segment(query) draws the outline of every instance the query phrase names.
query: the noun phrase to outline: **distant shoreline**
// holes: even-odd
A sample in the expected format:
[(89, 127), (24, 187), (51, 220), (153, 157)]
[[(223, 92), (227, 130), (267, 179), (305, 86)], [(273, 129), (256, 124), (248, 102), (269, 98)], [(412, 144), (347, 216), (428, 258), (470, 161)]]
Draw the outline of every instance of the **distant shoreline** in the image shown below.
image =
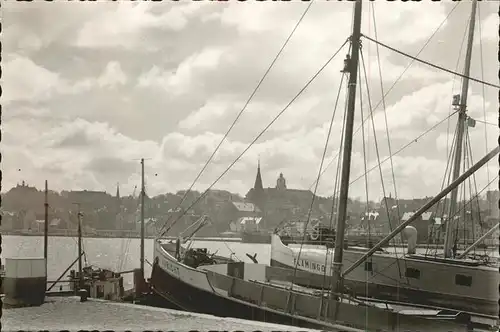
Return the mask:
[[(93, 238), (98, 239), (103, 238), (126, 239), (140, 239), (140, 234), (129, 232), (125, 232), (122, 234), (116, 234), (116, 231), (100, 231), (99, 234), (83, 234), (83, 238)], [(228, 235), (227, 237), (208, 237), (210, 236), (193, 237), (194, 240), (212, 242), (233, 242), (242, 243), (241, 237)], [(0, 231), (0, 235), (15, 236), (27, 236), (31, 237), (40, 236), (44, 236), (43, 232), (17, 231)], [(77, 232), (55, 232), (53, 231), (48, 234), (49, 237), (77, 237)], [(420, 249), (442, 249), (443, 244), (422, 244), (422, 243), (415, 246)], [(406, 248), (406, 244), (399, 243), (384, 246), (384, 248)], [(498, 248), (498, 243), (489, 243), (490, 241), (486, 241), (487, 243), (486, 249)], [(176, 239), (176, 236), (168, 236), (162, 238), (169, 240)], [(145, 235), (145, 239), (154, 239), (156, 236), (149, 235)], [(459, 244), (459, 250), (463, 250), (466, 246)], [(256, 243), (246, 243), (249, 244), (258, 244)]]
[[(117, 233), (113, 231), (102, 231), (98, 234), (90, 233), (83, 233), (81, 237), (88, 238), (101, 238), (130, 239), (140, 239), (140, 234), (133, 233), (131, 232)], [(241, 237), (215, 237), (203, 236), (201, 237), (194, 237), (193, 239), (204, 241), (214, 241), (237, 242), (241, 242)], [(44, 236), (43, 232), (17, 231), (0, 231), (0, 234), (4, 235), (13, 236), (28, 236), (32, 237), (39, 236)], [(48, 237), (78, 237), (77, 232), (59, 232), (49, 231)], [(145, 239), (153, 239), (156, 237), (152, 235), (145, 235)], [(168, 236), (163, 239), (175, 239), (175, 236)]]

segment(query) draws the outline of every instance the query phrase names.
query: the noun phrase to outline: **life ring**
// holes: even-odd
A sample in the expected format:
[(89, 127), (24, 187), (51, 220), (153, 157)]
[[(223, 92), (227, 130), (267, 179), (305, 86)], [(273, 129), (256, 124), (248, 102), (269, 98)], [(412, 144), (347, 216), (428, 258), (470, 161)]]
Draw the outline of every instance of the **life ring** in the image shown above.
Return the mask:
[(314, 227), (312, 232), (310, 236), (311, 240), (315, 241), (319, 239), (319, 229), (316, 227)]

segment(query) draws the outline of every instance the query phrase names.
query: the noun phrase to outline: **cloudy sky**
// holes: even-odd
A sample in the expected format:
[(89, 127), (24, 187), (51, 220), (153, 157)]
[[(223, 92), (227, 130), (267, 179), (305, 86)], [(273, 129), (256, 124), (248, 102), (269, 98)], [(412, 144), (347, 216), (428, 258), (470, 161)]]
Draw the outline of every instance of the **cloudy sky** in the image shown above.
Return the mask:
[[(119, 181), (121, 193), (129, 194), (140, 181), (139, 157), (146, 158), (147, 188), (152, 195), (188, 188), (241, 109), (308, 5), (302, 2), (278, 3), (145, 2), (91, 3), (22, 3), (10, 1), (3, 4), (2, 146), (3, 192), (23, 180), (40, 188), (46, 178), (53, 190), (104, 190), (113, 193)], [(318, 1), (313, 3), (294, 35), (212, 162), (194, 187), (199, 190), (206, 189), (286, 105), (350, 35), (353, 8), (351, 3)], [(244, 194), (253, 184), (260, 154), (264, 186), (274, 186), (278, 173), (283, 172), (290, 188), (309, 189), (317, 175), (340, 82), (343, 59), (348, 50), (347, 46), (279, 119), (214, 187)], [(416, 54), (451, 12), (450, 16), (418, 57), (453, 70), (462, 72), (465, 50), (463, 42), (471, 7), (468, 1), (456, 2), (389, 3), (378, 0), (374, 6), (365, 1), (362, 32), (379, 40), (410, 54)], [(390, 144), (393, 152), (450, 115), (452, 94), (459, 92), (461, 79), (414, 62), (385, 99)], [(454, 116), (393, 158), (398, 196), (411, 198), (438, 193), (446, 167), (447, 151), (456, 122)], [(381, 82), (386, 93), (411, 60), (380, 48), (381, 78), (375, 44), (364, 39), (363, 54), (369, 85), (362, 84), (363, 108), (357, 107), (355, 128), (359, 127), (361, 110), (368, 115), (368, 90), (374, 107), (381, 99)], [(481, 78), (483, 69), (485, 81), (497, 83), (497, 3), (481, 2), (477, 19), (471, 76)], [(471, 82), (469, 94), (469, 114), (478, 120), (497, 123), (497, 89)], [(366, 123), (365, 132), (368, 165), (375, 165), (377, 158), (374, 142), (376, 136), (382, 160), (389, 155), (383, 108), (381, 104), (374, 112), (375, 135), (370, 121)], [(489, 151), (494, 147), (499, 133), (497, 127), (478, 122), (470, 131), (474, 162), (486, 153), (486, 132)], [(334, 158), (339, 148), (345, 91), (343, 84), (325, 164)], [(354, 138), (352, 179), (363, 173), (362, 137), (360, 130)], [(318, 188), (318, 194), (331, 195), (337, 166), (334, 162), (325, 172)], [(376, 169), (369, 174), (369, 199), (379, 199), (382, 195), (379, 173)], [(489, 176), (484, 168), (477, 173), (478, 190), (495, 177), (498, 165), (494, 159), (489, 165)], [(390, 164), (384, 163), (385, 190), (394, 192)], [(364, 183), (362, 179), (351, 186), (351, 196), (365, 197)]]

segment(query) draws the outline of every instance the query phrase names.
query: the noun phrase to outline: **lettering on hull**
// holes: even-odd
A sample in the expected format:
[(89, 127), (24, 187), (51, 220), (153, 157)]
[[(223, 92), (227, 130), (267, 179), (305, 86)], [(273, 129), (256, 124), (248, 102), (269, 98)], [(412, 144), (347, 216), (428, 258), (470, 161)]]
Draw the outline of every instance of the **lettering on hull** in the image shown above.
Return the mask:
[(305, 269), (308, 270), (315, 271), (323, 273), (325, 273), (326, 268), (324, 264), (317, 263), (309, 260), (301, 259), (300, 259), (297, 264), (297, 260), (298, 259), (294, 258), (294, 266), (300, 267)]
[(177, 277), (180, 277), (179, 267), (177, 265), (161, 255), (159, 255), (158, 258), (159, 258), (158, 263), (161, 268), (167, 272)]

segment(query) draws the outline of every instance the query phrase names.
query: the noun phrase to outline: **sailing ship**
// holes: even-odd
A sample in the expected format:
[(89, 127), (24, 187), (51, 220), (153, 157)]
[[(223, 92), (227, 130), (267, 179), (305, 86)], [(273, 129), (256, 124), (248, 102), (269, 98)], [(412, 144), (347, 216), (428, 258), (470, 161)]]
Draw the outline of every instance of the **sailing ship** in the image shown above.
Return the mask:
[[(498, 261), (485, 257), (470, 259), (465, 256), (478, 245), (498, 227), (498, 223), (458, 256), (454, 254), (457, 237), (456, 223), (458, 187), (451, 191), (449, 215), (445, 235), (444, 252), (443, 256), (416, 254), (417, 229), (411, 226), (393, 232), (387, 236), (392, 238), (402, 230), (408, 242), (406, 253), (398, 254), (379, 248), (370, 249), (355, 246), (343, 251), (344, 262), (360, 262), (345, 272), (345, 285), (354, 292), (363, 296), (395, 301), (406, 301), (419, 304), (443, 307), (497, 317), (499, 310), (497, 288), (499, 282)], [(324, 282), (324, 271), (330, 271), (335, 250), (327, 248), (334, 242), (328, 241), (330, 245), (322, 241), (319, 246), (307, 246), (307, 243), (296, 246), (291, 245), (288, 236), (283, 237), (278, 230), (272, 235), (271, 248), (271, 266), (308, 271), (315, 275), (314, 280), (308, 281), (308, 286), (321, 288)], [(469, 28), (468, 44), (462, 84), (462, 94), (453, 96), (453, 104), (458, 110), (458, 119), (452, 181), (456, 181), (460, 174), (462, 148), (465, 126), (473, 120), (466, 115), (466, 109), (471, 58), (477, 2), (473, 0)], [(411, 222), (422, 214), (411, 216)]]
[[(334, 263), (331, 270), (333, 282), (326, 282), (322, 291), (317, 291), (297, 285), (313, 278), (315, 274), (309, 272), (276, 267), (256, 263), (250, 264), (212, 255), (205, 249), (193, 249), (185, 245), (186, 238), (180, 238), (175, 241), (170, 241), (157, 238), (154, 244), (154, 261), (150, 283), (152, 291), (180, 309), (216, 315), (223, 317), (232, 317), (314, 328), (319, 328), (340, 331), (400, 331), (429, 330), (464, 331), (470, 329), (470, 316), (455, 312), (411, 310), (402, 305), (384, 306), (348, 295), (342, 275), (344, 235), (343, 229), (345, 225), (350, 167), (351, 143), (344, 146), (343, 168), (338, 213), (337, 227), (339, 231), (335, 239)], [(349, 143), (352, 139), (352, 135), (360, 42), (361, 8), (361, 0), (356, 0), (354, 4), (354, 20), (348, 69), (349, 77), (349, 95), (347, 117), (345, 121), (346, 130), (344, 139)], [(499, 152), (495, 149), (458, 179), (462, 181)], [(458, 180), (444, 190), (449, 192), (459, 184)]]

